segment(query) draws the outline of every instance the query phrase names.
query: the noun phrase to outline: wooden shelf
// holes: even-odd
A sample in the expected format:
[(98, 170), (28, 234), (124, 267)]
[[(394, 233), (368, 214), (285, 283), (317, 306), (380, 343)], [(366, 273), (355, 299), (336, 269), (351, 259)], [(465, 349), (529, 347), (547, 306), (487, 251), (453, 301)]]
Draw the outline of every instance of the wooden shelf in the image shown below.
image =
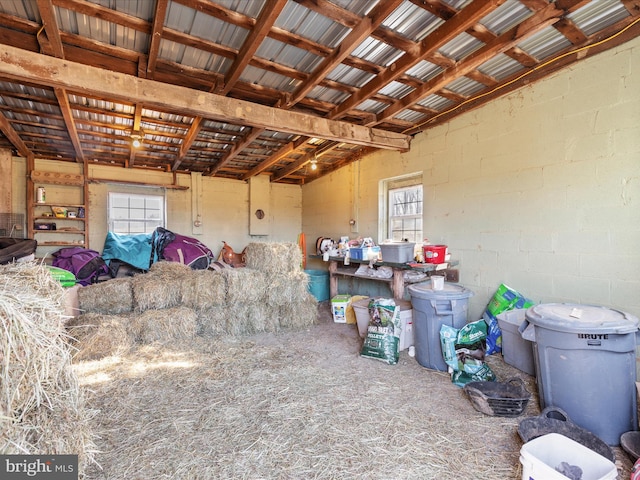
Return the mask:
[(35, 215), (34, 220), (41, 220), (52, 221), (56, 220), (63, 221), (82, 221), (82, 222), (86, 221), (86, 217), (58, 217), (50, 216), (52, 217), (44, 216), (36, 216)]
[(38, 242), (38, 246), (80, 246), (84, 247), (85, 243), (84, 242), (62, 241), (49, 241), (45, 242)]
[[(35, 170), (35, 165), (32, 158), (27, 163), (29, 174), (27, 178), (27, 217), (28, 237), (38, 240), (38, 247), (68, 247), (75, 246), (88, 248), (89, 238), (88, 226), (89, 228), (88, 190), (86, 176), (80, 173), (74, 173), (39, 171)], [(53, 201), (48, 197), (41, 203), (34, 201), (36, 197), (36, 184), (43, 185), (55, 185), (52, 197), (58, 201)], [(53, 213), (52, 207), (59, 207), (74, 211), (84, 210), (83, 217), (69, 217), (45, 216), (44, 213)], [(45, 223), (51, 223), (56, 225), (56, 230), (41, 230), (36, 227)], [(36, 252), (36, 257), (42, 258), (44, 251)], [(74, 203), (64, 202), (65, 198), (70, 200)], [(85, 161), (84, 174), (87, 170), (87, 166)], [(85, 203), (75, 203), (79, 200)]]
[(43, 230), (38, 229), (34, 229), (34, 234), (46, 233), (55, 234), (55, 233), (62, 234), (80, 234), (84, 235), (85, 231), (80, 229), (74, 228), (62, 228), (54, 230), (42, 229)]

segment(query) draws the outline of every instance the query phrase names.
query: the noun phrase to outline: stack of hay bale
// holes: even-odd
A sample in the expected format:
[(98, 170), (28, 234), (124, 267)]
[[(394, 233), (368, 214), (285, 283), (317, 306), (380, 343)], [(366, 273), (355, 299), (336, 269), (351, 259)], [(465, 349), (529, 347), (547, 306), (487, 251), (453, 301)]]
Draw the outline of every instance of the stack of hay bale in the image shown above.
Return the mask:
[(65, 327), (64, 303), (64, 292), (59, 282), (55, 281), (47, 268), (34, 262), (26, 262), (0, 266), (0, 323), (2, 327), (0, 338), (0, 454), (32, 454), (36, 455), (79, 454), (79, 474), (81, 479), (86, 464), (93, 461), (94, 446), (92, 442), (93, 434), (90, 427), (90, 417), (79, 388), (78, 382), (71, 365), (71, 352)]
[(69, 323), (71, 335), (79, 341), (77, 358), (94, 359), (128, 350), (132, 345), (190, 339), (196, 336), (240, 335), (264, 332), (275, 332), (282, 328), (302, 328), (313, 324), (317, 317), (317, 300), (307, 291), (308, 277), (301, 268), (302, 255), (296, 243), (250, 243), (246, 249), (246, 267), (218, 270), (193, 270), (181, 264), (169, 262), (160, 262), (153, 265), (147, 273), (124, 278), (118, 278), (82, 288), (78, 291), (79, 308), (84, 313)]

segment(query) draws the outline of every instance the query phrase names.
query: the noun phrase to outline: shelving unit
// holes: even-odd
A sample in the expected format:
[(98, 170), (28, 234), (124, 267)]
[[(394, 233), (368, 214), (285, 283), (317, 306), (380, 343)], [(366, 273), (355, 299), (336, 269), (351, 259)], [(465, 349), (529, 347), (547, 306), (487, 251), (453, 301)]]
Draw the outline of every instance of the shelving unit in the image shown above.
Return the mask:
[[(27, 229), (29, 238), (34, 238), (38, 243), (36, 258), (44, 258), (50, 253), (64, 247), (75, 246), (88, 248), (89, 235), (88, 208), (88, 186), (84, 175), (60, 172), (34, 171), (33, 166), (31, 161), (27, 183)], [(75, 216), (58, 217), (54, 215), (52, 207), (63, 207), (69, 212), (74, 212)], [(46, 187), (46, 192), (45, 202), (36, 202), (37, 187)], [(44, 226), (55, 224), (55, 229), (48, 229)]]

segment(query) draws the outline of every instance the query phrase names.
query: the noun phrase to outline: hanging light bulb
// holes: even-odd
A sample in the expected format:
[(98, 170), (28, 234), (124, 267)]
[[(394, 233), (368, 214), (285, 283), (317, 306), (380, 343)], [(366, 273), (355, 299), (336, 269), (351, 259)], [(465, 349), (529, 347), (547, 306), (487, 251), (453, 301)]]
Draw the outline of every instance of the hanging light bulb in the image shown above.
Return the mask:
[(133, 131), (130, 136), (132, 143), (132, 147), (136, 148), (140, 148), (142, 145), (142, 141), (144, 137), (144, 135), (142, 131)]
[(318, 160), (317, 159), (317, 154), (315, 154), (314, 157), (314, 159), (310, 161), (311, 165), (311, 170), (313, 171), (317, 170), (318, 166), (317, 165)]

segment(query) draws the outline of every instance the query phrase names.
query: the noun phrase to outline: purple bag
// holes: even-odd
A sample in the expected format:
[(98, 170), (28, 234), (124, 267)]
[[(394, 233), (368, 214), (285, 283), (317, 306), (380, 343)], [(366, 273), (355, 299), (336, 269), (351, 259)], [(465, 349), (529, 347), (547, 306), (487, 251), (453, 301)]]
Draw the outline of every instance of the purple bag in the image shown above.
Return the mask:
[(165, 260), (184, 264), (189, 266), (193, 269), (207, 269), (214, 260), (213, 252), (204, 244), (196, 239), (171, 232), (158, 226), (152, 237), (152, 249), (151, 264), (158, 260)]
[(85, 286), (97, 282), (99, 276), (110, 273), (109, 269), (104, 260), (97, 251), (92, 250), (79, 247), (64, 248), (52, 253), (53, 258), (52, 265), (68, 271), (74, 274), (78, 283)]

